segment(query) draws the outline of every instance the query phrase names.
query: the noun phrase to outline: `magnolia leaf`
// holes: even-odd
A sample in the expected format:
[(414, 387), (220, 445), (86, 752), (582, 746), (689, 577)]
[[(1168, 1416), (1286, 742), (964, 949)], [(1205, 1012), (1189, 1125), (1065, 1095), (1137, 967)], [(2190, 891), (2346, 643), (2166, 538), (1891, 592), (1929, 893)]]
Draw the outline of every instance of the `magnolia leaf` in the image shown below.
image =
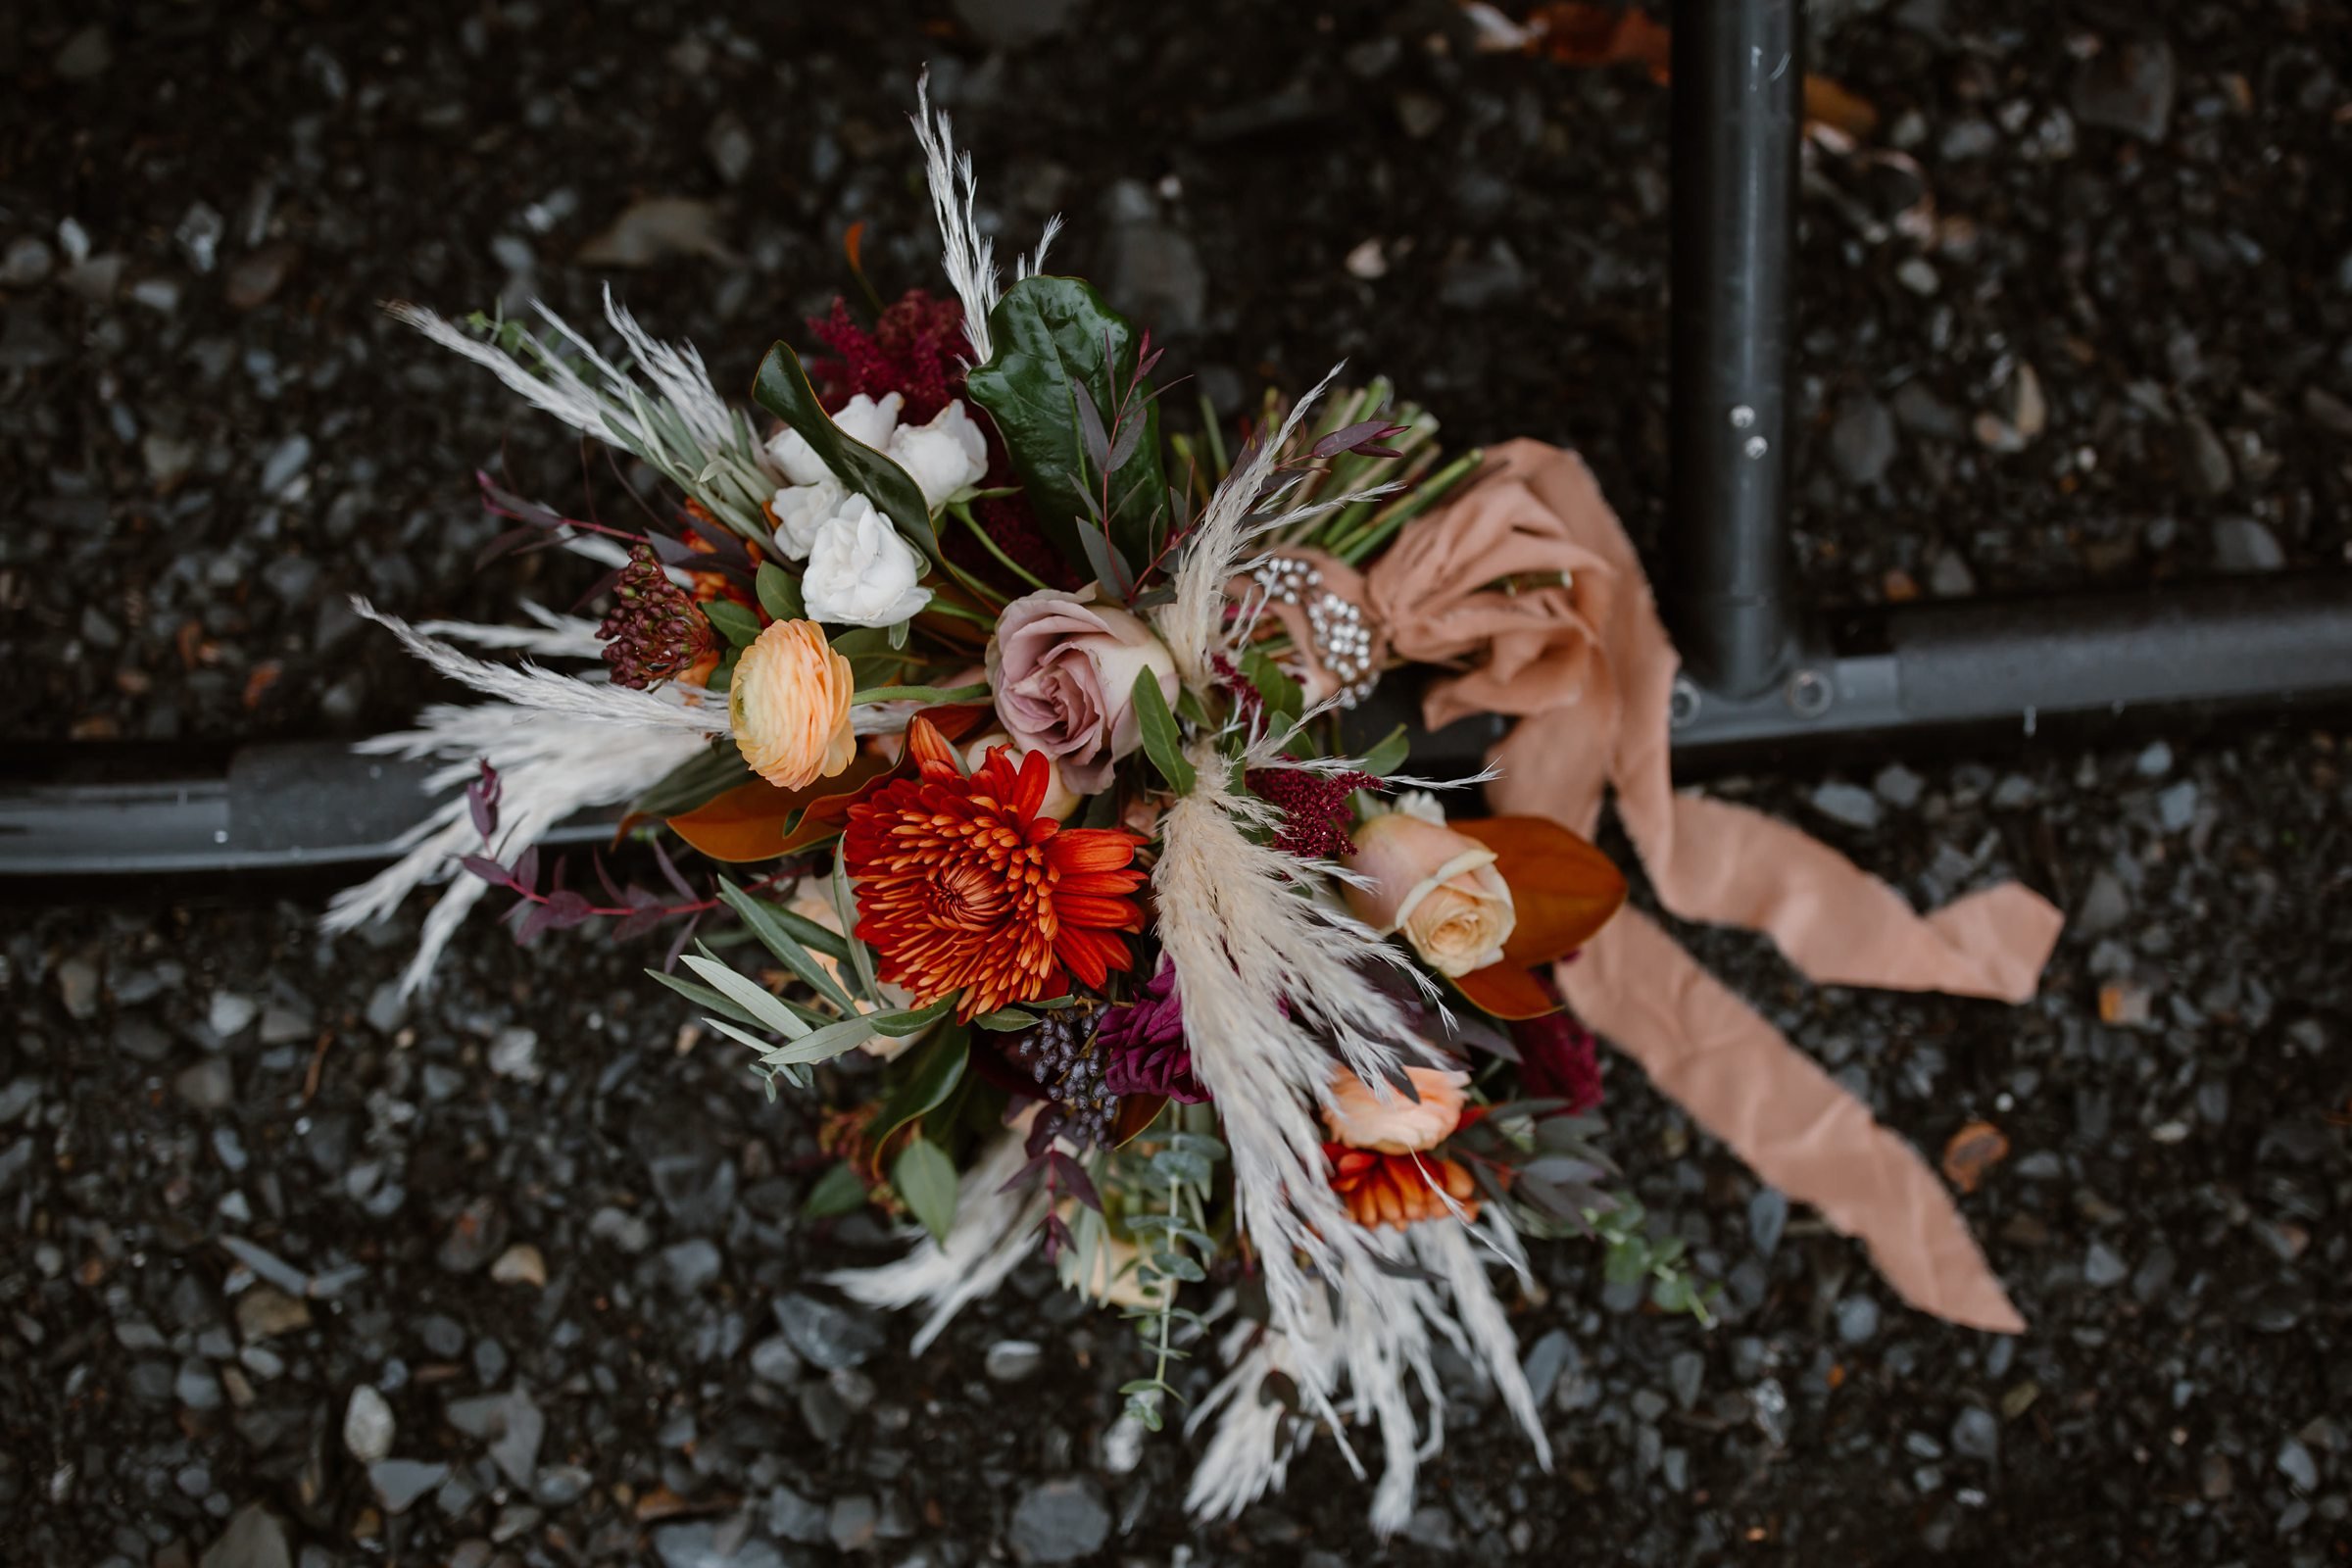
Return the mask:
[[(1152, 523), (1166, 490), (1155, 402), (1139, 374), (1139, 335), (1087, 282), (1070, 277), (1036, 275), (1018, 280), (1004, 293), (988, 318), (995, 354), (966, 374), (966, 391), (994, 419), (1042, 531), (1072, 563), (1089, 560), (1079, 536), (1102, 507), (1101, 492), (1111, 498), (1108, 547), (1129, 562), (1151, 560)], [(1103, 419), (1120, 419), (1106, 452), (1098, 444)], [(1090, 444), (1110, 469), (1106, 477), (1089, 456)], [(1090, 404), (1095, 416), (1093, 430), (1085, 423)], [(1110, 577), (1098, 567), (1095, 574), (1110, 586)]]

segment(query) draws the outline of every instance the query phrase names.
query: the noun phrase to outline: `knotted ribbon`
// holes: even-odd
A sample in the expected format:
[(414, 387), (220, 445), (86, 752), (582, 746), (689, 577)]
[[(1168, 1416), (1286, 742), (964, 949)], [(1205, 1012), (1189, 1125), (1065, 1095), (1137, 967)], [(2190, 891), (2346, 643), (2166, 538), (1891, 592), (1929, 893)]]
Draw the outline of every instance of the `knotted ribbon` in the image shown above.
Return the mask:
[[(2063, 920), (2048, 901), (2013, 882), (1966, 896), (1923, 918), (1893, 890), (1811, 836), (1756, 811), (1671, 788), (1667, 719), (1678, 661), (1631, 542), (1579, 457), (1525, 439), (1497, 448), (1472, 488), (1407, 529), (1361, 577), (1325, 568), (1325, 585), (1359, 601), (1396, 657), (1464, 669), (1431, 686), (1423, 717), (1434, 728), (1474, 712), (1525, 717), (1490, 756), (1501, 774), (1487, 790), (1496, 811), (1546, 815), (1590, 837), (1608, 790), (1661, 904), (1679, 917), (1760, 930), (1813, 982), (1928, 991), (2020, 1003), (2031, 998)], [(1911, 1146), (1877, 1123), (1868, 1108), (1712, 976), (1656, 923), (1629, 907), (1554, 976), (1573, 1009), (1768, 1182), (1865, 1243), (1882, 1276), (1914, 1307), (1959, 1323), (2004, 1333), (2024, 1327), (1942, 1184)], [(1536, 577), (1540, 585), (1496, 586), (1510, 577)]]

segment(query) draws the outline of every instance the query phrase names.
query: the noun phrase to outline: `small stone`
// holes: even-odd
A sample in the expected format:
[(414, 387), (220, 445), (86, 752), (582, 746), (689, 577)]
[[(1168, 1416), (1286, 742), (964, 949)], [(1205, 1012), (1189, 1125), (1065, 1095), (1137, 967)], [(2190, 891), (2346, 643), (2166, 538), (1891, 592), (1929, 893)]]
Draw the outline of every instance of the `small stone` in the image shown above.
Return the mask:
[(449, 1477), (450, 1469), (446, 1463), (399, 1459), (388, 1459), (368, 1465), (367, 1475), (379, 1503), (387, 1513), (396, 1515), (404, 1512), (427, 1493), (441, 1486)]
[(1540, 1337), (1526, 1354), (1522, 1368), (1536, 1405), (1541, 1408), (1549, 1400), (1563, 1374), (1576, 1358), (1575, 1341), (1566, 1329), (1554, 1328)]
[(769, 1492), (764, 1508), (764, 1523), (768, 1533), (801, 1544), (813, 1544), (826, 1538), (827, 1512), (787, 1485), (779, 1484)]
[(1990, 1411), (1972, 1405), (1962, 1410), (1954, 1422), (1950, 1435), (1951, 1448), (1962, 1456), (1989, 1463), (1997, 1460), (1999, 1448), (1999, 1421)]
[(1831, 781), (1817, 786), (1809, 800), (1814, 809), (1835, 820), (1859, 829), (1868, 830), (1876, 827), (1880, 819), (1879, 801), (1870, 791), (1849, 783)]
[(2307, 1494), (2319, 1489), (2321, 1478), (2316, 1459), (2307, 1446), (2291, 1436), (2282, 1442), (2277, 1457), (2277, 1467), (2294, 1487)]
[(2175, 61), (2170, 46), (2160, 38), (2110, 47), (2085, 65), (2073, 87), (2073, 113), (2081, 122), (2118, 130), (2150, 142), (2161, 142), (2166, 136), (2176, 84)]
[[(102, 25), (92, 24), (74, 31), (51, 58), (51, 69), (60, 79), (71, 82), (82, 82), (94, 79), (109, 70), (114, 58), (109, 34)], [(207, 1568), (212, 1568), (208, 1557)]]
[(189, 1359), (181, 1364), (174, 1383), (174, 1394), (180, 1403), (191, 1410), (202, 1412), (219, 1409), (223, 1400), (223, 1393), (217, 1374), (210, 1364), (200, 1359)]
[(1752, 1195), (1747, 1207), (1748, 1227), (1752, 1243), (1760, 1253), (1769, 1258), (1777, 1250), (1788, 1217), (1788, 1200), (1784, 1193), (1766, 1186)]
[(454, 1218), (435, 1255), (440, 1268), (453, 1273), (469, 1273), (484, 1266), (503, 1251), (508, 1225), (503, 1211), (492, 1198), (479, 1198), (466, 1204)]
[(2087, 1253), (2083, 1266), (2083, 1279), (2094, 1288), (2106, 1289), (2121, 1283), (2130, 1275), (2129, 1267), (2121, 1256), (2103, 1243), (2093, 1242)]
[(214, 1035), (224, 1041), (239, 1034), (254, 1021), (260, 1011), (258, 1003), (254, 998), (231, 992), (219, 992), (211, 998), (207, 1013), (207, 1022)]
[(2233, 469), (2227, 450), (2210, 424), (2201, 416), (2191, 415), (2182, 421), (2187, 474), (2191, 490), (2209, 500), (2227, 494), (2233, 485)]
[(173, 1091), (183, 1102), (200, 1111), (215, 1111), (226, 1108), (234, 1102), (234, 1086), (231, 1066), (225, 1056), (208, 1056), (180, 1072), (173, 1080)]
[(774, 1311), (780, 1327), (804, 1359), (820, 1370), (833, 1371), (858, 1366), (870, 1357), (884, 1343), (883, 1331), (872, 1322), (834, 1304), (795, 1293), (776, 1299)]
[(1876, 1300), (1866, 1296), (1853, 1296), (1839, 1300), (1836, 1310), (1837, 1331), (1845, 1344), (1857, 1346), (1866, 1344), (1876, 1336), (1880, 1323), (1880, 1309)]
[(2077, 927), (2085, 934), (2098, 935), (2118, 929), (2130, 917), (2132, 904), (2120, 880), (2107, 870), (2102, 869), (2094, 873), (2076, 917)]
[(991, 1345), (985, 1354), (983, 1371), (994, 1381), (1010, 1383), (1021, 1381), (1035, 1374), (1043, 1363), (1043, 1349), (1034, 1342), (1023, 1340), (1003, 1340)]
[(531, 1244), (521, 1243), (510, 1247), (491, 1264), (490, 1277), (494, 1282), (505, 1285), (527, 1285), (534, 1288), (545, 1288), (547, 1277), (545, 1260), (539, 1250)]
[(1900, 809), (1908, 809), (1918, 803), (1924, 790), (1926, 780), (1900, 763), (1891, 763), (1878, 774), (1873, 781), (1873, 791), (1880, 799)]
[(187, 208), (172, 237), (192, 269), (199, 273), (210, 273), (216, 266), (220, 243), (225, 232), (225, 221), (218, 211), (203, 201), (197, 201)]
[(1108, 1536), (1113, 1518), (1097, 1484), (1088, 1478), (1074, 1477), (1034, 1484), (1022, 1494), (1014, 1509), (1006, 1537), (1016, 1558), (1025, 1563), (1062, 1563), (1084, 1559), (1102, 1547)]
[(2160, 823), (2166, 832), (2179, 832), (2187, 828), (2194, 820), (2199, 803), (2199, 788), (2193, 780), (2185, 780), (2159, 793), (2156, 802)]
[(53, 263), (53, 254), (45, 242), (33, 236), (22, 236), (10, 242), (4, 253), (0, 253), (0, 288), (28, 289), (48, 278)]
[(664, 1248), (660, 1255), (671, 1289), (682, 1298), (698, 1295), (717, 1279), (723, 1267), (723, 1258), (716, 1246), (707, 1239), (697, 1238)]
[(1120, 1476), (1132, 1473), (1140, 1464), (1151, 1434), (1149, 1428), (1132, 1413), (1123, 1411), (1105, 1432), (1100, 1444), (1099, 1458), (1101, 1468), (1106, 1474)]
[(1438, 1504), (1429, 1504), (1415, 1510), (1404, 1527), (1404, 1537), (1426, 1549), (1443, 1557), (1450, 1557), (1458, 1553), (1459, 1547), (1456, 1525), (1452, 1514)]
[(66, 958), (55, 966), (54, 973), (61, 1001), (71, 1017), (84, 1022), (96, 1015), (99, 985), (98, 972), (93, 964), (82, 958)]
[(2276, 537), (2267, 526), (2252, 517), (2232, 516), (2219, 519), (2214, 525), (2213, 534), (2216, 563), (2220, 569), (2230, 572), (2276, 572), (2285, 567), (2286, 558)]
[(346, 1449), (364, 1465), (372, 1465), (389, 1457), (397, 1429), (394, 1414), (380, 1393), (370, 1385), (362, 1384), (354, 1388), (347, 1404), (342, 1434)]
[(237, 1298), (234, 1313), (239, 1333), (248, 1344), (310, 1328), (313, 1321), (307, 1301), (267, 1285), (256, 1285)]
[(2134, 760), (2134, 769), (2140, 776), (2152, 779), (2162, 777), (2171, 770), (2174, 763), (2174, 755), (2168, 743), (2159, 740), (2146, 747)]
[(790, 1341), (780, 1334), (762, 1340), (754, 1346), (751, 1354), (751, 1363), (754, 1374), (764, 1382), (782, 1387), (789, 1386), (798, 1380), (802, 1370), (802, 1363)]
[(958, 20), (984, 44), (995, 49), (1017, 50), (1054, 36), (1068, 25), (1077, 10), (1078, 0), (955, 0), (954, 9)]
[(287, 497), (308, 466), (312, 453), (312, 445), (307, 436), (297, 433), (277, 442), (265, 461), (260, 475), (260, 486), (265, 494), (274, 497)]
[(536, 1059), (537, 1033), (529, 1028), (512, 1027), (499, 1031), (490, 1048), (486, 1060), (492, 1072), (498, 1076), (535, 1083), (544, 1075)]
[(1867, 393), (1850, 396), (1840, 402), (1830, 432), (1830, 451), (1834, 467), (1850, 486), (1866, 486), (1878, 483), (1896, 455), (1895, 420), (1886, 405)]
[(1695, 1404), (1704, 1380), (1705, 1358), (1694, 1349), (1676, 1352), (1669, 1362), (1668, 1378), (1669, 1388), (1679, 1407), (1690, 1411)]
[(730, 114), (721, 116), (712, 122), (705, 137), (705, 149), (723, 181), (730, 185), (739, 185), (749, 173), (756, 160), (757, 146), (750, 132), (739, 119)]
[(1374, 236), (1361, 242), (1348, 252), (1343, 264), (1345, 270), (1350, 276), (1369, 281), (1386, 276), (1390, 269), (1382, 240)]
[(1524, 295), (1527, 285), (1525, 269), (1510, 246), (1498, 238), (1483, 253), (1463, 256), (1446, 264), (1440, 274), (1439, 302), (1449, 309), (1468, 311), (1484, 310), (1511, 303)]
[[(292, 1568), (290, 1545), (284, 1524), (265, 1506), (254, 1502), (232, 1514), (227, 1527), (201, 1557), (198, 1568)], [(154, 1559), (159, 1568), (165, 1559), (160, 1554)], [(184, 1555), (177, 1559), (184, 1564)]]
[(874, 1543), (879, 1519), (879, 1510), (875, 1499), (868, 1495), (853, 1494), (834, 1499), (827, 1514), (827, 1536), (838, 1550), (846, 1553), (863, 1550)]
[(1939, 553), (1931, 566), (1928, 586), (1932, 595), (1938, 598), (1965, 598), (1973, 596), (1977, 590), (1977, 582), (1965, 560), (1955, 553), (1947, 550)]

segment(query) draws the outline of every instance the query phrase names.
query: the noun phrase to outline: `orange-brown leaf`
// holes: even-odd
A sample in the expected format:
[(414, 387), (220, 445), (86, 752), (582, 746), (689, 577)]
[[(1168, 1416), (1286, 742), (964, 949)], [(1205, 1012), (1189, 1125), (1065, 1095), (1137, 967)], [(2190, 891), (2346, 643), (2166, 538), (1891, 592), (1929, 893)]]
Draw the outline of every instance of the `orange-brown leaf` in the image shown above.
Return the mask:
[[(840, 831), (851, 806), (873, 786), (911, 769), (910, 753), (904, 752), (896, 763), (861, 749), (843, 773), (797, 791), (784, 790), (760, 778), (745, 783), (689, 811), (666, 819), (667, 826), (692, 847), (713, 859), (730, 862), (765, 861), (807, 847)], [(990, 710), (977, 705), (956, 705), (928, 710), (910, 722), (927, 725), (946, 740), (957, 740), (977, 727)]]
[(1455, 979), (1455, 987), (1474, 1004), (1494, 1017), (1512, 1020), (1540, 1017), (1558, 1009), (1562, 1004), (1537, 978), (1531, 967), (1506, 959)]
[(1941, 1169), (1947, 1180), (1963, 1193), (1973, 1193), (1990, 1168), (2006, 1157), (2010, 1150), (2009, 1140), (1998, 1128), (1987, 1122), (1979, 1121), (1969, 1123), (1957, 1131), (1947, 1143), (1941, 1158)]
[(1604, 926), (1625, 901), (1627, 888), (1622, 872), (1595, 846), (1555, 821), (1533, 815), (1452, 820), (1446, 825), (1495, 852), (1495, 868), (1510, 888), (1516, 916), (1515, 930), (1504, 946), (1503, 964), (1525, 969), (1550, 964), (1580, 948)]

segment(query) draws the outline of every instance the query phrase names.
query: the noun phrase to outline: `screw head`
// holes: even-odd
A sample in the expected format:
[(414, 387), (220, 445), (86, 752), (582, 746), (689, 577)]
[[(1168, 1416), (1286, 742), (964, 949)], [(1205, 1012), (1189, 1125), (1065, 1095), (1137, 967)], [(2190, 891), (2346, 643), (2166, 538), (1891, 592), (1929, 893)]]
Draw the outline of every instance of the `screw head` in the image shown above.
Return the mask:
[(1785, 690), (1785, 698), (1791, 710), (1801, 717), (1816, 718), (1826, 713), (1834, 704), (1835, 694), (1831, 682), (1823, 672), (1812, 668), (1800, 668), (1790, 675)]
[(1696, 719), (1701, 708), (1702, 698), (1697, 687), (1686, 676), (1677, 674), (1671, 689), (1669, 716), (1670, 728), (1679, 729), (1684, 728)]

